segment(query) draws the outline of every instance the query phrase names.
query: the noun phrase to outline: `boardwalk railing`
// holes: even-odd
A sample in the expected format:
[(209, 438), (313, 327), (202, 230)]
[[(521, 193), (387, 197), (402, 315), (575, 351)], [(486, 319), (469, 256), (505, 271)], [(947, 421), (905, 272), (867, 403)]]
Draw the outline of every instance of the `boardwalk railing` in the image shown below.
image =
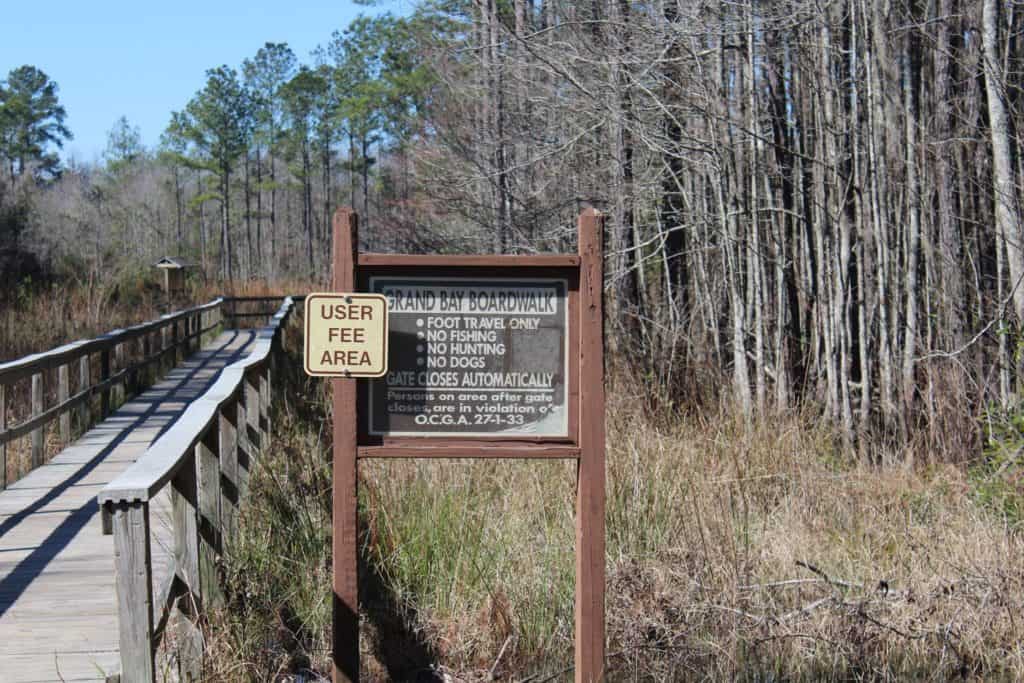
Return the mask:
[[(79, 430), (84, 432), (91, 425), (93, 416), (92, 403), (95, 396), (100, 396), (99, 421), (110, 415), (112, 391), (120, 401), (141, 389), (140, 378), (144, 377), (143, 371), (153, 364), (165, 362), (176, 365), (179, 354), (186, 356), (201, 345), (201, 336), (223, 324), (225, 298), (218, 298), (204, 305), (172, 313), (150, 322), (110, 332), (94, 339), (78, 341), (41, 353), (0, 364), (0, 491), (8, 485), (8, 443), (21, 437), (31, 436), (30, 470), (42, 465), (45, 457), (45, 428), (59, 418), (59, 438), (61, 447), (72, 440), (71, 413), (77, 410)], [(15, 382), (31, 378), (31, 411), (28, 418), (15, 425), (7, 425), (8, 406), (15, 400), (13, 389)], [(54, 406), (46, 406), (47, 393), (44, 386), (45, 372), (57, 369), (57, 388)], [(139, 359), (126, 366), (126, 347), (131, 344), (139, 345), (131, 355)], [(76, 365), (78, 370), (77, 392), (71, 395), (71, 373)], [(98, 374), (91, 364), (91, 356), (99, 354)]]
[[(155, 681), (157, 652), (176, 608), (195, 621), (204, 605), (219, 601), (215, 559), (222, 550), (223, 537), (234, 533), (239, 505), (247, 490), (250, 461), (267, 441), (270, 430), (271, 377), (276, 355), (282, 348), (282, 333), (295, 304), (288, 296), (268, 324), (257, 331), (257, 339), (249, 356), (225, 368), (213, 386), (189, 405), (183, 414), (137, 461), (100, 492), (98, 499), (113, 532), (120, 633), (121, 681), (133, 683)], [(158, 493), (169, 487), (173, 533), (173, 561), (163, 585), (154, 589), (151, 543), (151, 502)]]

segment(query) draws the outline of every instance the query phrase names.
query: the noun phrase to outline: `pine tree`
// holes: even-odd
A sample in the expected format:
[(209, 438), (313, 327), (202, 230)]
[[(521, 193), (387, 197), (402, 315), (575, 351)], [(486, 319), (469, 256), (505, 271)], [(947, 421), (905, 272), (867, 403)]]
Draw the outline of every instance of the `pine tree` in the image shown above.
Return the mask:
[(72, 139), (72, 134), (65, 125), (66, 111), (57, 98), (58, 86), (44, 72), (33, 66), (25, 65), (12, 70), (5, 81), (0, 83), (0, 154), (6, 159), (10, 173), (14, 177), (21, 176), (31, 165), (36, 168), (36, 174), (42, 177), (58, 175), (60, 160), (50, 147), (62, 148), (64, 142)]

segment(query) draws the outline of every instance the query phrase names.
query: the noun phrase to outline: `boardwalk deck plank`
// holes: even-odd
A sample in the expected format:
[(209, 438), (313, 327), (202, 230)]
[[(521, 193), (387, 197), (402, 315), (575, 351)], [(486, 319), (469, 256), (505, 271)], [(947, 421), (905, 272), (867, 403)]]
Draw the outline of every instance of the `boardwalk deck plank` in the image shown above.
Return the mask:
[[(117, 600), (115, 595), (113, 536), (103, 536), (96, 496), (101, 488), (129, 466), (182, 413), (187, 405), (209, 387), (223, 367), (245, 356), (255, 337), (248, 331), (227, 332), (166, 375), (161, 381), (123, 406), (52, 459), (0, 493), (0, 683), (102, 680), (119, 668)], [(162, 493), (152, 502), (154, 587), (161, 586), (174, 544), (169, 527), (170, 502)]]

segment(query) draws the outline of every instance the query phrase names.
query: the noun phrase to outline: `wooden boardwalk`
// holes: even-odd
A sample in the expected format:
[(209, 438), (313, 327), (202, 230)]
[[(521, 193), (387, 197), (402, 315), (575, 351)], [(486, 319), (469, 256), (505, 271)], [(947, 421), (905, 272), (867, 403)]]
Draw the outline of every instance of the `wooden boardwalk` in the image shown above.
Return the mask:
[[(190, 402), (206, 390), (226, 365), (245, 357), (255, 338), (252, 330), (227, 331), (177, 367), (155, 385), (127, 403), (49, 461), (0, 493), (0, 683), (101, 680), (119, 670), (117, 601), (115, 591), (113, 536), (103, 536), (96, 496), (100, 489), (134, 462), (158, 436), (178, 418)], [(154, 585), (160, 586), (166, 573), (171, 544), (168, 500), (154, 501), (153, 526)]]

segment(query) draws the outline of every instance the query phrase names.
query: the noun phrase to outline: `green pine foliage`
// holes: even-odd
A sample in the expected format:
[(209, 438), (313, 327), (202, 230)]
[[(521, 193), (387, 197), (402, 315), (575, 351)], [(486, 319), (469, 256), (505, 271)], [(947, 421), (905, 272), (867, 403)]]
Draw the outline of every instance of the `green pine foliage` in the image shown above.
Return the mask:
[(0, 83), (0, 156), (7, 164), (10, 175), (16, 178), (32, 168), (38, 177), (53, 177), (59, 172), (60, 162), (54, 150), (62, 148), (64, 142), (73, 139), (71, 132), (64, 123), (67, 114), (58, 97), (58, 85), (41, 70), (31, 65), (23, 65), (10, 71), (5, 80)]

